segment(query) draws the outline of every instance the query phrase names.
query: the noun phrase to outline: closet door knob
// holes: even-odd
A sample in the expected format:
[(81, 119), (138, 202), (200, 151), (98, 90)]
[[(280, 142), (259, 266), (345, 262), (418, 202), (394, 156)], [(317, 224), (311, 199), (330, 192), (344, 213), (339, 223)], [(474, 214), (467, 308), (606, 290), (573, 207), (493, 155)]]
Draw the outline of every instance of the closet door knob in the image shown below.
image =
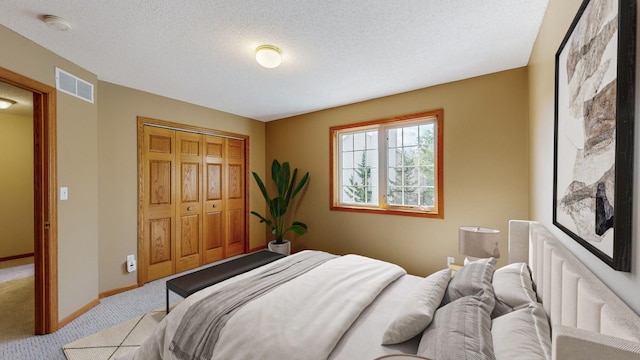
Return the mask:
[(187, 211), (191, 211), (192, 209), (192, 207), (187, 207)]

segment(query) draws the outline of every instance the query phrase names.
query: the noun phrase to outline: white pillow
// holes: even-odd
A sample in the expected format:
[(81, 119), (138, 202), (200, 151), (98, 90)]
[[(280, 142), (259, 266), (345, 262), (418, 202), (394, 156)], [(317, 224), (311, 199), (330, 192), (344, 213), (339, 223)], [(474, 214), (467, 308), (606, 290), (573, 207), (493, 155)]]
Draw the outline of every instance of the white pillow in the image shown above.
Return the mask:
[(490, 315), (493, 309), (494, 297), (492, 293), (481, 292), (477, 295), (469, 296), (458, 299), (438, 309), (431, 324), (423, 333), (419, 346), (417, 354), (432, 359), (466, 359), (489, 360), (495, 359), (491, 329), (491, 319)]
[(383, 345), (395, 344), (403, 342), (411, 339), (422, 332), (431, 323), (435, 310), (439, 307), (448, 284), (451, 277), (451, 269), (444, 269), (433, 274), (422, 280), (405, 299), (385, 331), (382, 341)]
[(533, 303), (525, 307), (494, 319), (493, 318), (491, 331), (493, 336), (493, 344), (496, 360), (505, 359), (551, 359), (551, 335), (549, 323), (545, 312), (541, 304), (537, 303)]
[(537, 303), (536, 294), (534, 290), (530, 272), (526, 263), (513, 263), (496, 270), (494, 273), (492, 283), (496, 300), (495, 308), (492, 314), (493, 318), (509, 313), (512, 311), (525, 307), (532, 303)]

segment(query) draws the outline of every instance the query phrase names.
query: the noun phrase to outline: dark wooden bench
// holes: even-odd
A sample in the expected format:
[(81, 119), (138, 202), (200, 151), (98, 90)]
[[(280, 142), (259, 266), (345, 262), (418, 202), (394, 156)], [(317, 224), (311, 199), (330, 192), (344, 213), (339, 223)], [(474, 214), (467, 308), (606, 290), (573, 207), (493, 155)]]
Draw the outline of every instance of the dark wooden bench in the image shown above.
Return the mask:
[(197, 271), (171, 279), (166, 281), (166, 312), (169, 313), (169, 292), (170, 290), (184, 298), (200, 290), (230, 278), (274, 261), (284, 257), (284, 255), (266, 250), (262, 250)]

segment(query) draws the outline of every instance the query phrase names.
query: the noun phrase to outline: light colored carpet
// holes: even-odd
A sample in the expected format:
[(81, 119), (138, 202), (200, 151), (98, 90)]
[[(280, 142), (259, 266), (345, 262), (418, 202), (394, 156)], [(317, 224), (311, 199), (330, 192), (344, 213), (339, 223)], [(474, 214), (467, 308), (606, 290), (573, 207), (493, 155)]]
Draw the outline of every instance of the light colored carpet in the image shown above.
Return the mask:
[[(0, 341), (0, 359), (15, 360), (68, 360), (62, 348), (66, 344), (70, 344), (91, 334), (96, 333), (145, 314), (152, 311), (165, 308), (165, 284), (168, 277), (146, 284), (142, 287), (101, 299), (100, 304), (80, 316), (53, 334), (36, 336), (31, 329), (28, 336), (14, 340)], [(170, 292), (170, 299), (172, 303), (182, 300), (178, 295)], [(91, 359), (99, 359), (98, 355), (92, 355)], [(4, 318), (0, 316), (0, 324), (4, 323)], [(33, 313), (32, 307), (29, 312)]]
[(4, 343), (10, 341), (33, 336), (34, 328), (34, 275), (0, 283), (0, 320), (0, 343)]
[(140, 346), (143, 341), (151, 334), (159, 322), (165, 317), (165, 310), (159, 310), (153, 311), (84, 338), (78, 340), (64, 346), (63, 351), (68, 360), (108, 360)]
[[(80, 316), (52, 334), (40, 336), (31, 335), (28, 337), (10, 341), (0, 341), (0, 359), (23, 360), (67, 360), (62, 347), (88, 335), (93, 334), (153, 311), (165, 308), (165, 298), (166, 280), (185, 274), (183, 273), (150, 282), (141, 287), (101, 299), (100, 304)], [(170, 303), (175, 303), (183, 299), (170, 291)], [(188, 271), (197, 271), (203, 267)], [(232, 258), (221, 261), (222, 262), (232, 260)], [(209, 264), (204, 267), (213, 265)]]
[(34, 328), (34, 272), (33, 257), (23, 258), (0, 262), (0, 320), (0, 344), (10, 341), (33, 336)]

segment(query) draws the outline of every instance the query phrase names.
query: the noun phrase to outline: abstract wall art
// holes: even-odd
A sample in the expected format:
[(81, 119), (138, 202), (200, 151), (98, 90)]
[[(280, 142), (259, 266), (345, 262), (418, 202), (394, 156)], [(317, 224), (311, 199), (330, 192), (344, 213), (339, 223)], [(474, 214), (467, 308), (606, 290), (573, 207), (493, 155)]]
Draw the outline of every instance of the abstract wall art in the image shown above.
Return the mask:
[(636, 0), (584, 0), (556, 55), (553, 223), (600, 259), (616, 270), (630, 271), (631, 258), (633, 167), (634, 135)]

